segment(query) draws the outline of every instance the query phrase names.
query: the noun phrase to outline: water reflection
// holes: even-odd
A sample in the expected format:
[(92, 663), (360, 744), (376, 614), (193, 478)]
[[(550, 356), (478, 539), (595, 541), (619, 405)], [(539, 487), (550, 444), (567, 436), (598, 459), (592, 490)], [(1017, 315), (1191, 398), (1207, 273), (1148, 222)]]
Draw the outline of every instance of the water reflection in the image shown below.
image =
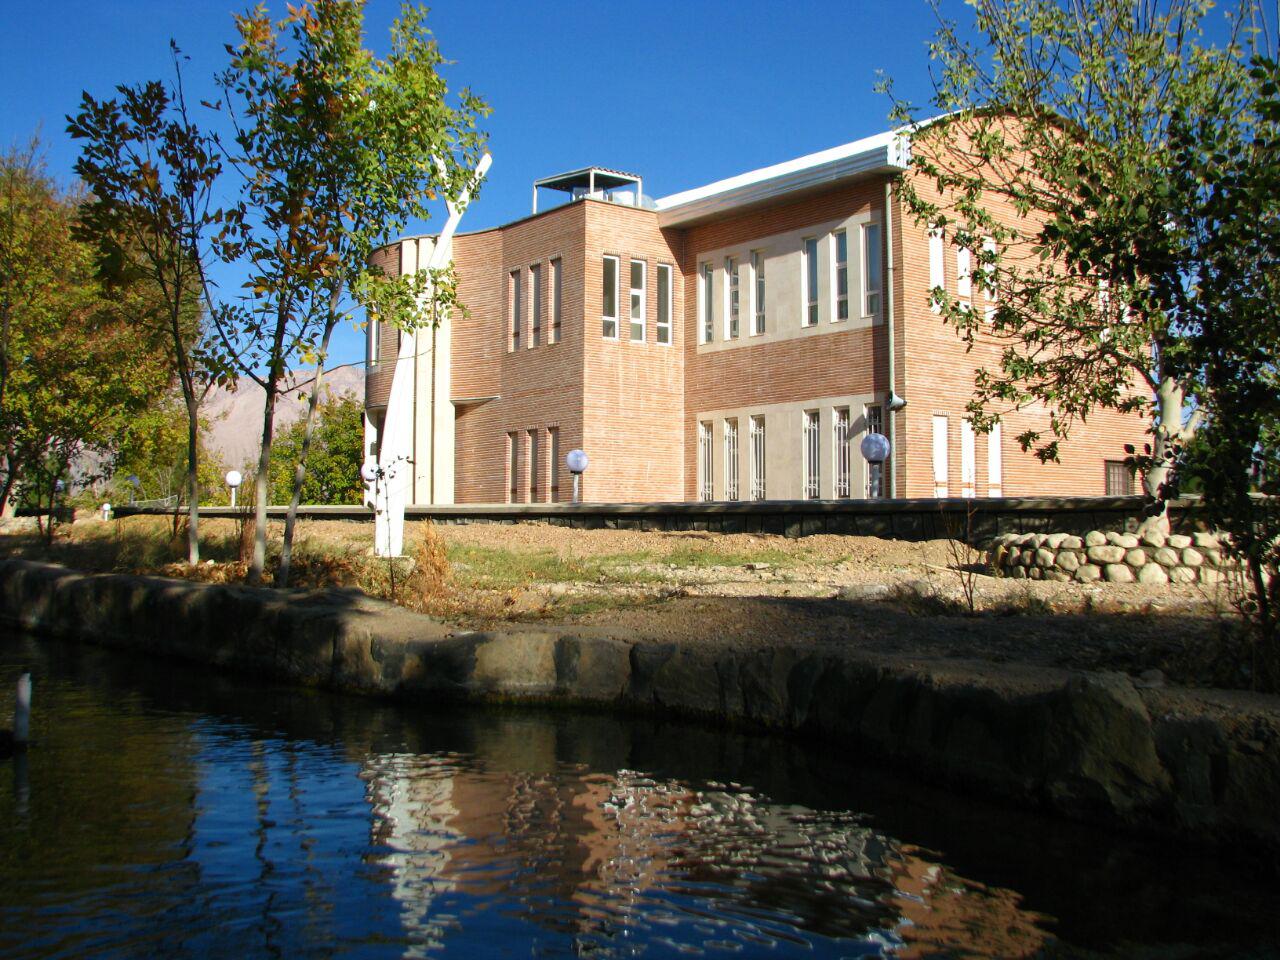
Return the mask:
[[(1025, 956), (1074, 943), (1104, 952), (1145, 943), (1205, 943), (1204, 929), (1227, 925), (1236, 942), (1257, 943), (1276, 934), (1276, 890), (1236, 876), (1233, 864), (1179, 859), (1174, 871), (1147, 846), (1093, 839), (1088, 832), (957, 802), (846, 766), (836, 753), (676, 726), (587, 716), (480, 712), (433, 714), (298, 691), (266, 690), (166, 666), (155, 668), (93, 650), (0, 641), (0, 717), (10, 708), (11, 677), (28, 664), (37, 672), (36, 741), (24, 778), (14, 764), (0, 765), (0, 954), (7, 956), (594, 956)], [(1204, 880), (1221, 886), (1207, 898)]]

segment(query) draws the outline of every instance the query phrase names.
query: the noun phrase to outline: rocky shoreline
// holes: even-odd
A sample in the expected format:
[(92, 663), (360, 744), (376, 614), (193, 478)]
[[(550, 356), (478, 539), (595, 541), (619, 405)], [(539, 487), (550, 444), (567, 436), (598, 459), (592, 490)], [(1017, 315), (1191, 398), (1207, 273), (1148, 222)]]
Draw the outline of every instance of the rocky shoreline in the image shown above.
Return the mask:
[(80, 640), (331, 690), (436, 703), (514, 701), (656, 713), (767, 729), (821, 739), (847, 759), (872, 758), (927, 780), (1059, 815), (1201, 842), (1246, 847), (1265, 856), (1280, 854), (1280, 697), (1228, 691), (1136, 687), (1125, 674), (1026, 669), (1014, 663), (857, 653), (780, 638), (770, 644), (661, 643), (623, 636), (581, 635), (570, 628), (507, 626), (495, 631), (463, 631), (350, 590), (274, 591), (125, 575), (88, 575), (53, 565), (10, 559), (0, 563), (0, 621), (41, 635)]

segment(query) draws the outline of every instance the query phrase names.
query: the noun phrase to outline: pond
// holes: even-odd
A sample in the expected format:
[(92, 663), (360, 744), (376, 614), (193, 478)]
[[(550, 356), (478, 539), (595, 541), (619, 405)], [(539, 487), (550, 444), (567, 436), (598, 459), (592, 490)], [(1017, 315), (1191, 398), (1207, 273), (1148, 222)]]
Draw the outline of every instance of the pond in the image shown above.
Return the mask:
[(423, 708), (279, 688), (103, 650), (0, 635), (0, 716), (7, 727), (19, 672), (34, 673), (33, 746), (26, 755), (0, 763), (0, 957), (779, 957), (1103, 955), (1267, 955), (1280, 938), (1280, 890), (1235, 862), (967, 801), (859, 765), (843, 744), (809, 745), (666, 722), (554, 711)]

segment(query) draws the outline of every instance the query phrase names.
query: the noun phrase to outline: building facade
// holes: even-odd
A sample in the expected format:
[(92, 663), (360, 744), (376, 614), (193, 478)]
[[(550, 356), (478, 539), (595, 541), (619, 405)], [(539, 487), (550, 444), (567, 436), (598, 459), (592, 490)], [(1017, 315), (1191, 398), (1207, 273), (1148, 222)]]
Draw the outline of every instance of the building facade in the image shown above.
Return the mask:
[[(637, 176), (592, 167), (535, 183), (533, 215), (502, 227), (453, 237), (451, 253), (466, 311), (416, 333), (411, 363), (400, 366), (413, 380), (412, 504), (558, 501), (572, 498), (565, 453), (579, 447), (590, 456), (581, 499), (602, 502), (1089, 495), (1131, 492), (1123, 445), (1143, 441), (1142, 419), (1101, 410), (1063, 450), (1061, 463), (1041, 464), (1013, 440), (1020, 432), (1048, 424), (1048, 411), (1015, 411), (991, 434), (976, 434), (964, 415), (977, 367), (997, 361), (999, 345), (979, 342), (971, 351), (931, 308), (931, 291), (939, 285), (983, 311), (995, 296), (974, 279), (969, 252), (952, 247), (907, 216), (892, 189), (905, 164), (904, 141), (889, 132), (651, 202)], [(370, 323), (366, 435), (370, 453), (376, 453), (402, 334)], [(426, 263), (434, 239), (409, 238), (378, 251), (375, 261), (387, 272), (409, 272)], [(893, 453), (882, 467), (864, 460), (859, 447), (868, 432), (886, 434)], [(570, 201), (538, 213), (539, 189), (568, 192)]]

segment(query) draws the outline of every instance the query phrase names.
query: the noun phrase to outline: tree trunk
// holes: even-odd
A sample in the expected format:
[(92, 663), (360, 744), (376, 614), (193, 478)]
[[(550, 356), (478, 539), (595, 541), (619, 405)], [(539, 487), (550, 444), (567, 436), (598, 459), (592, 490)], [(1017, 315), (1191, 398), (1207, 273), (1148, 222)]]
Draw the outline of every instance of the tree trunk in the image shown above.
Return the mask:
[(1143, 477), (1144, 493), (1161, 507), (1158, 513), (1144, 521), (1143, 529), (1153, 528), (1168, 535), (1170, 526), (1165, 500), (1167, 496), (1166, 485), (1170, 478), (1177, 455), (1177, 447), (1191, 438), (1196, 428), (1196, 418), (1184, 425), (1185, 391), (1181, 384), (1171, 376), (1161, 380), (1156, 393), (1156, 416), (1154, 425), (1150, 463)]
[(188, 510), (188, 562), (192, 567), (200, 562), (199, 549), (198, 518), (199, 509), (198, 470), (198, 405), (193, 395), (189, 393), (185, 398), (188, 416), (188, 443), (187, 480)]
[(256, 586), (261, 584), (265, 568), (267, 535), (267, 508), (270, 482), (269, 473), (269, 462), (273, 436), (274, 409), (278, 390), (278, 379), (272, 375), (265, 387), (264, 415), (262, 437), (255, 488), (255, 528), (253, 557), (248, 575), (248, 584)]

